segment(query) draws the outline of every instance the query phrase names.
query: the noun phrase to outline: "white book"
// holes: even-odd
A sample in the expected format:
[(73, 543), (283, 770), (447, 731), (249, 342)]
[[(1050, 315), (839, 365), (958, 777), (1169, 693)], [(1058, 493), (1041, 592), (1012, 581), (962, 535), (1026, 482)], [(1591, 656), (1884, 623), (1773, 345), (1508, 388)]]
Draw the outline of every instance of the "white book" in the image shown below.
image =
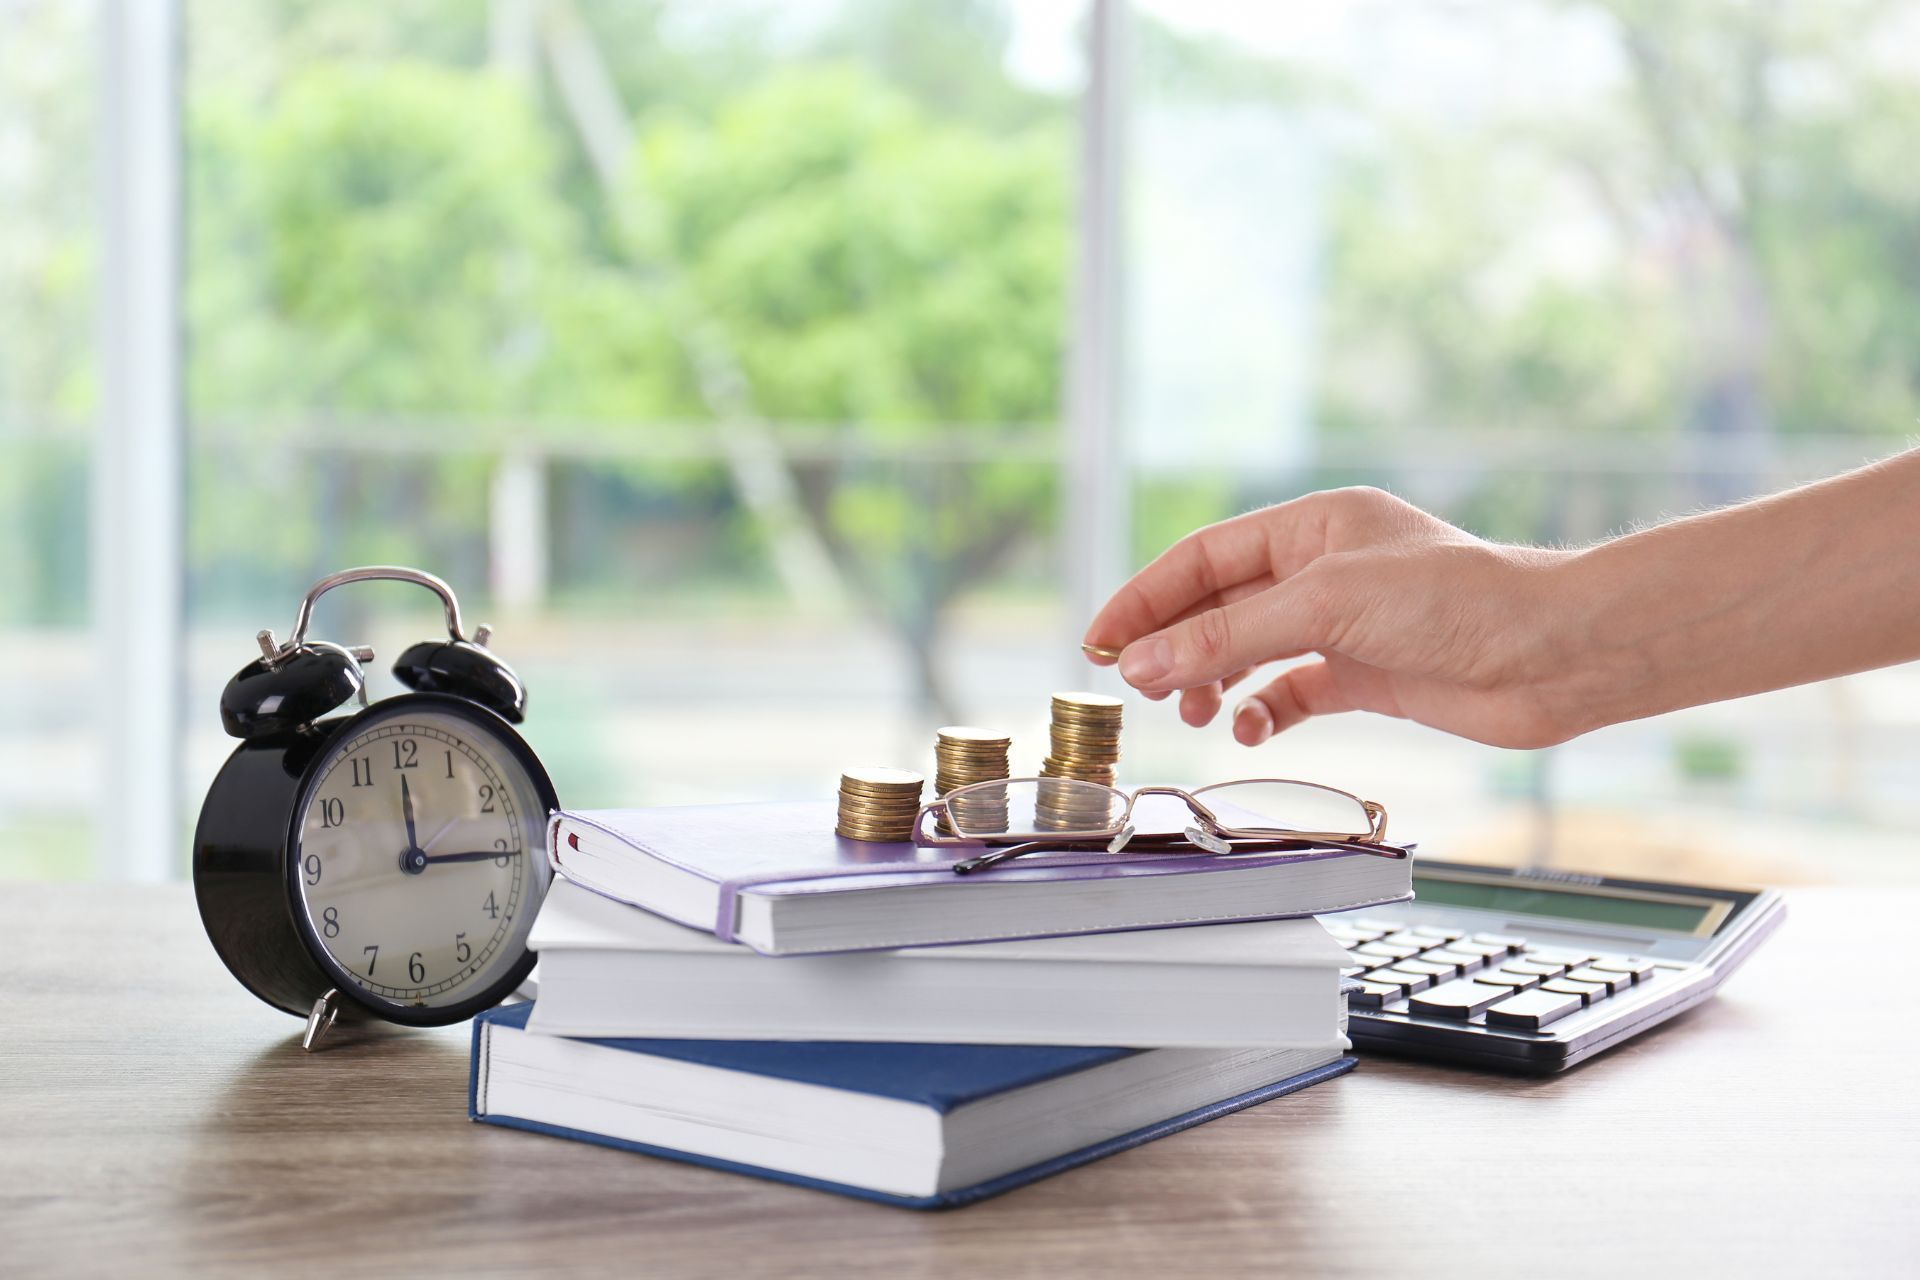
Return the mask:
[(530, 935), (539, 957), (539, 997), (528, 1031), (558, 1036), (1154, 1047), (1323, 1047), (1343, 1033), (1345, 1012), (1339, 972), (1348, 956), (1313, 918), (815, 956), (768, 957), (556, 879)]

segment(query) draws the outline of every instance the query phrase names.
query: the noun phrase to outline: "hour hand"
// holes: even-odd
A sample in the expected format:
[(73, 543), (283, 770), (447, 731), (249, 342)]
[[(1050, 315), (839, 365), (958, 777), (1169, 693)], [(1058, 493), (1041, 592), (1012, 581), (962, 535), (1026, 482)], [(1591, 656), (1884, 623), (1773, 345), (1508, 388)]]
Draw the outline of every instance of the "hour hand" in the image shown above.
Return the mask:
[(402, 774), (400, 779), (402, 791), (403, 812), (408, 841), (407, 850), (411, 852), (419, 850), (414, 812), (406, 775)]

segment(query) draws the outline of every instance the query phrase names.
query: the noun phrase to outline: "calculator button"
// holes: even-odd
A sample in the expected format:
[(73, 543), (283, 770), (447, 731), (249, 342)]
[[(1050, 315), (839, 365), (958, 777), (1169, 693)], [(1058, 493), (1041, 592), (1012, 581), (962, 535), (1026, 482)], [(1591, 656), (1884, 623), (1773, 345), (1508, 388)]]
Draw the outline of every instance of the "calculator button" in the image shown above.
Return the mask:
[(1536, 1030), (1583, 1007), (1584, 1002), (1579, 995), (1549, 992), (1544, 990), (1530, 990), (1493, 1006), (1487, 1011), (1486, 1020), (1489, 1026), (1508, 1026), (1529, 1030)]
[(1397, 971), (1423, 974), (1437, 981), (1451, 979), (1458, 973), (1457, 966), (1442, 962), (1431, 962), (1423, 958), (1402, 959), (1392, 966)]
[(1371, 1008), (1379, 1008), (1385, 1001), (1396, 999), (1402, 994), (1402, 988), (1397, 984), (1385, 984), (1362, 981), (1357, 988), (1349, 993), (1350, 1004), (1354, 1007)]
[(1518, 990), (1538, 985), (1541, 981), (1540, 975), (1499, 971), (1494, 971), (1475, 975), (1475, 981), (1487, 984), (1509, 987)]
[(1417, 950), (1436, 945), (1437, 939), (1429, 939), (1412, 930), (1399, 930), (1378, 940), (1386, 944), (1410, 946)]
[(1475, 981), (1456, 981), (1441, 985), (1412, 999), (1410, 1006), (1412, 1012), (1457, 1019), (1466, 1019), (1482, 1012), (1494, 1004), (1512, 997), (1513, 993), (1509, 988), (1488, 985)]
[(1365, 943), (1355, 949), (1356, 954), (1375, 956), (1393, 959), (1403, 959), (1416, 955), (1422, 949), (1416, 946), (1389, 943), (1382, 941)]
[(1352, 977), (1356, 977), (1367, 971), (1366, 966), (1356, 965), (1349, 965), (1341, 969), (1340, 973), (1343, 978)]
[(1547, 964), (1557, 964), (1566, 969), (1581, 966), (1595, 959), (1592, 954), (1554, 949), (1528, 947), (1522, 957), (1529, 961)]
[(1460, 951), (1450, 948), (1427, 950), (1419, 958), (1428, 963), (1454, 965), (1458, 971), (1469, 972), (1487, 965), (1488, 958), (1480, 954)]
[(1577, 981), (1606, 985), (1611, 992), (1618, 992), (1633, 984), (1630, 974), (1607, 971), (1592, 967), (1584, 967), (1570, 972), (1565, 977)]
[(1555, 978), (1542, 983), (1539, 989), (1564, 994), (1581, 996), (1585, 1004), (1591, 1004), (1611, 994), (1611, 989), (1607, 984), (1576, 981), (1566, 978)]
[(1414, 926), (1411, 931), (1425, 937), (1447, 942), (1455, 941), (1466, 935), (1461, 931), (1442, 928), (1434, 926), (1420, 925)]
[(1523, 950), (1526, 945), (1526, 939), (1519, 937), (1489, 933), (1477, 933), (1472, 936), (1471, 941), (1479, 943), (1502, 946), (1509, 951), (1517, 953)]
[(1500, 966), (1503, 971), (1513, 973), (1529, 974), (1541, 977), (1558, 977), (1566, 971), (1566, 965), (1541, 963), (1531, 958), (1526, 959), (1508, 961)]
[(1449, 949), (1456, 951), (1477, 955), (1484, 959), (1503, 960), (1510, 954), (1509, 950), (1504, 944), (1495, 944), (1463, 939), (1449, 944)]
[(1423, 990), (1435, 983), (1434, 975), (1397, 968), (1377, 970), (1367, 975), (1367, 981), (1382, 983), (1392, 982), (1400, 984), (1409, 993)]
[(1633, 981), (1643, 980), (1646, 975), (1650, 974), (1654, 966), (1651, 962), (1636, 958), (1597, 959), (1590, 967), (1604, 971), (1625, 973), (1630, 975)]

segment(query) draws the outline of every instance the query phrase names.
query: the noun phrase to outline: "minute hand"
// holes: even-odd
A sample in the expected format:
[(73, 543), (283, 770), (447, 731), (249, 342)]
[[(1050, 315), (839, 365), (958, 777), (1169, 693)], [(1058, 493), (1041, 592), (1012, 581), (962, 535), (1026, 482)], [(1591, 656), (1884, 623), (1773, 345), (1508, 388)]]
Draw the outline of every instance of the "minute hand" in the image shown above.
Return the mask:
[(423, 855), (426, 863), (444, 862), (468, 862), (507, 857), (519, 856), (522, 850), (485, 850)]

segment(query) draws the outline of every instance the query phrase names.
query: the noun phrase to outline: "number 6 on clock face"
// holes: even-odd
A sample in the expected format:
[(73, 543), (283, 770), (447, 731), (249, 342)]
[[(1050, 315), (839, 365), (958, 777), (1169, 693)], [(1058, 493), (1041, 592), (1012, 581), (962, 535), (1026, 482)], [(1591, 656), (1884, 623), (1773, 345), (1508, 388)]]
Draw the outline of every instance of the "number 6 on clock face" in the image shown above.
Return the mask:
[(416, 695), (364, 712), (328, 746), (297, 805), (292, 856), (296, 918), (324, 966), (343, 985), (402, 1021), (440, 1021), (457, 1006), (500, 998), (497, 989), (526, 956), (525, 939), (550, 874), (541, 846), (550, 800), (519, 739), (493, 731), (484, 717)]

